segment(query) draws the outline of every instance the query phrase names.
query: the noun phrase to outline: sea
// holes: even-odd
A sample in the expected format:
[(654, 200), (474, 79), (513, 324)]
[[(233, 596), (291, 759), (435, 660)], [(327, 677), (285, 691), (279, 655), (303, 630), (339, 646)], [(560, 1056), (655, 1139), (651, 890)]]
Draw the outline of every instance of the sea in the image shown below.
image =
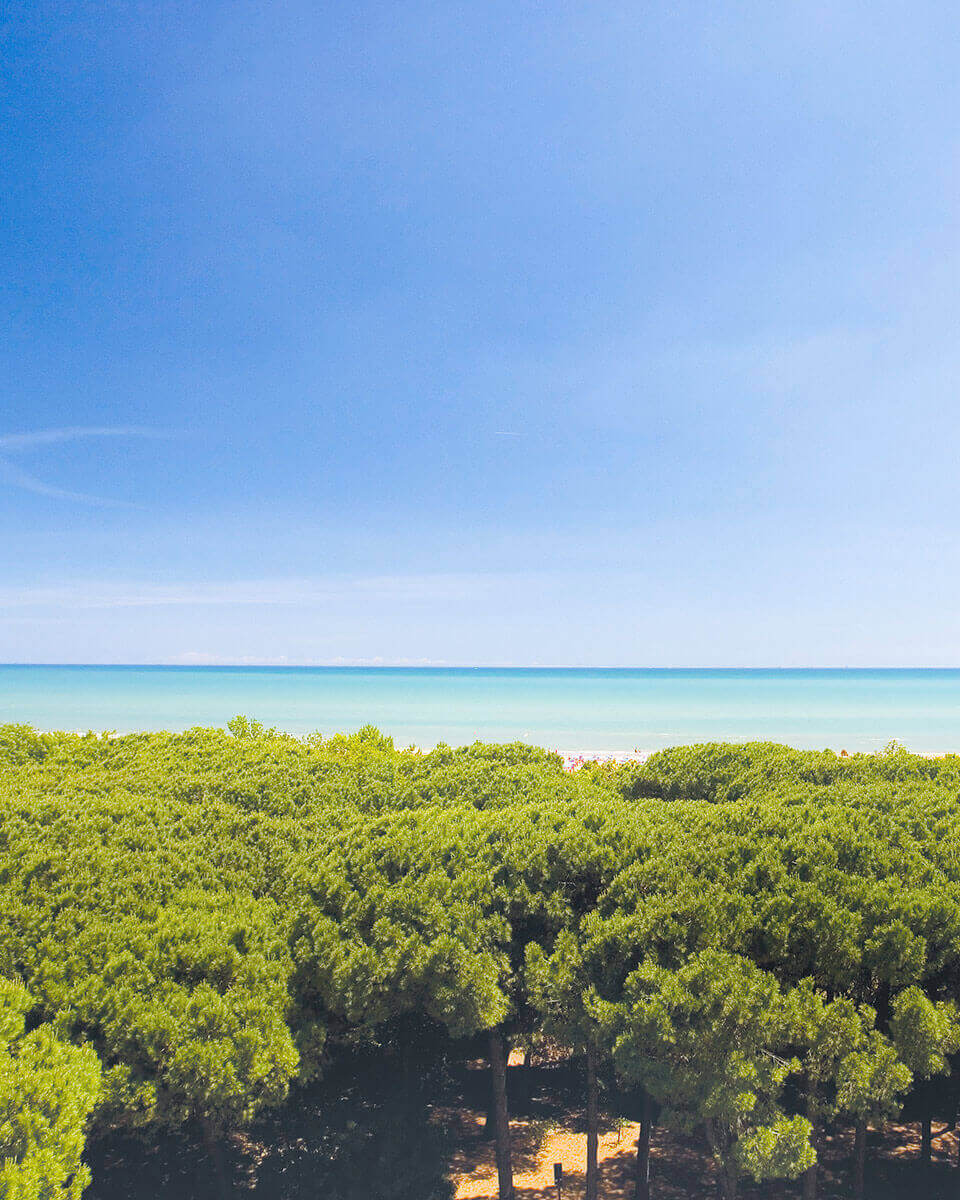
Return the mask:
[(935, 754), (960, 750), (960, 669), (566, 669), (166, 666), (0, 665), (0, 723), (27, 723), (43, 730), (97, 731), (180, 730), (195, 726), (223, 726), (237, 713), (294, 734), (350, 732), (370, 723), (394, 738), (398, 746), (524, 741), (574, 756), (639, 756), (664, 747), (697, 742), (767, 740), (799, 747), (874, 752), (894, 740), (917, 752)]

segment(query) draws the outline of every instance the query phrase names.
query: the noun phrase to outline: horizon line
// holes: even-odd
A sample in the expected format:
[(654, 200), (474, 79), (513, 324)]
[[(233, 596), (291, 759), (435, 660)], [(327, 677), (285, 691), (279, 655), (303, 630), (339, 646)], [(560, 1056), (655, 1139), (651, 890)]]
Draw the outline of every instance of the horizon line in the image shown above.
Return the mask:
[(692, 665), (680, 666), (626, 665), (516, 664), (349, 662), (304, 663), (266, 662), (242, 662), (225, 660), (221, 662), (44, 662), (10, 661), (0, 662), (0, 667), (49, 668), (109, 668), (132, 669), (209, 670), (228, 668), (242, 670), (362, 670), (450, 671), (471, 670), (528, 671), (778, 671), (960, 671), (960, 666), (898, 665), (831, 665), (827, 664), (802, 666), (772, 665)]

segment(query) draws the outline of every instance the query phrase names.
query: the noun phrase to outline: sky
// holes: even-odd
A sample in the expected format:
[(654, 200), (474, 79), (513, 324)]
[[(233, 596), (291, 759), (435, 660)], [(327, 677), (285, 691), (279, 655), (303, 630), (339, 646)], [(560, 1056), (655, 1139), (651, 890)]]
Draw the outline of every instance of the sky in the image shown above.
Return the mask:
[(563, 2), (225, 3), (10, 0), (0, 21), (0, 321), (0, 662), (706, 666), (960, 666), (958, 169), (960, 8), (942, 3)]

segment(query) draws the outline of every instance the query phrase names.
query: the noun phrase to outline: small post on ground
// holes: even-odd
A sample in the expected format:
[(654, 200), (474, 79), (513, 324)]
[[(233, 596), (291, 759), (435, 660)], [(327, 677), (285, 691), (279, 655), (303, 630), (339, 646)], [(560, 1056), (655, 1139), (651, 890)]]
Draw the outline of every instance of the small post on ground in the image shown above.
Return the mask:
[(562, 1200), (562, 1188), (563, 1170), (562, 1163), (554, 1163), (553, 1168), (555, 1182), (557, 1190), (557, 1200)]

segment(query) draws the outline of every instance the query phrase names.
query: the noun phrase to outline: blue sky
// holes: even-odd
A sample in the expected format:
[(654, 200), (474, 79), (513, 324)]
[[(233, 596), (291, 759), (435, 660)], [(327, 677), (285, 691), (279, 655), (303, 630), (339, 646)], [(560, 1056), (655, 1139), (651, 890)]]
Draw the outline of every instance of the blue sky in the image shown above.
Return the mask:
[(5, 10), (0, 248), (0, 520), (0, 660), (36, 662), (343, 662), (616, 665), (960, 665), (958, 179), (958, 10), (938, 3), (406, 3), (12, 3)]

